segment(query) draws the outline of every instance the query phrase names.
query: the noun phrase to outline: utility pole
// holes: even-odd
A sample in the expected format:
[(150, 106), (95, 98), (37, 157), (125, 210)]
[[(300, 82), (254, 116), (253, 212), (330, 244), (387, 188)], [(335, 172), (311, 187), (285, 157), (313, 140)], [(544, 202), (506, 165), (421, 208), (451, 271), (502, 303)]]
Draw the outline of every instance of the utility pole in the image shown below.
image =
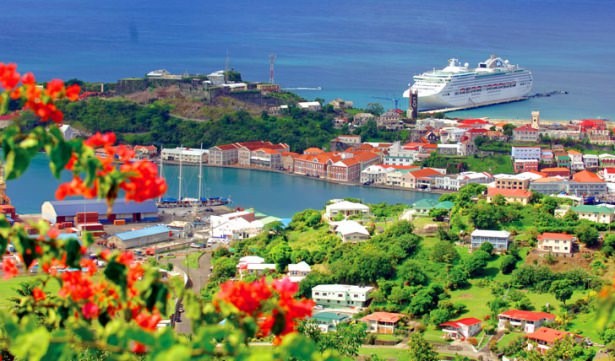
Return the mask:
[(276, 54), (270, 54), (269, 57), (269, 82), (270, 84), (274, 84), (275, 83), (274, 76), (274, 66), (276, 58)]

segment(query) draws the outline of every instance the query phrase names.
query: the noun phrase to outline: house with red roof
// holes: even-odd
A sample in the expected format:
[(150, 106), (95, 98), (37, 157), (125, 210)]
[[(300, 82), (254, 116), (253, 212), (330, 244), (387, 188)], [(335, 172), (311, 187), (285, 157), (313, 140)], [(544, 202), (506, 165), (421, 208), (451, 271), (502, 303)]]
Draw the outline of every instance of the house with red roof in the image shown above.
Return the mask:
[(507, 189), (491, 188), (487, 188), (487, 202), (492, 203), (495, 197), (499, 195), (503, 196), (507, 203), (520, 203), (524, 205), (528, 204), (532, 195), (531, 191), (524, 189)]
[(513, 136), (513, 140), (519, 142), (531, 142), (536, 143), (539, 139), (539, 129), (535, 128), (530, 124), (526, 124), (516, 128), (512, 130)]
[(541, 327), (533, 332), (528, 334), (525, 336), (528, 340), (528, 350), (536, 349), (541, 352), (545, 352), (555, 345), (555, 343), (559, 341), (568, 337), (572, 338), (575, 343), (580, 343), (584, 339), (580, 336), (569, 332), (557, 330), (551, 328), (545, 327)]
[[(281, 168), (281, 159), (279, 154), (289, 151), (289, 146), (284, 143), (273, 144), (272, 142), (266, 141), (253, 141), (251, 142), (247, 142), (235, 143), (239, 146), (237, 149), (237, 161), (240, 166), (249, 167), (255, 166), (255, 167), (272, 169), (277, 170)], [(277, 156), (271, 156), (277, 153)]]
[(491, 127), (491, 125), (488, 120), (480, 119), (466, 119), (462, 120), (458, 120), (458, 124), (460, 126), (476, 128), (483, 128), (487, 129)]
[(607, 183), (595, 173), (587, 170), (586, 170), (575, 173), (572, 178), (568, 185), (568, 193), (578, 196), (592, 196), (604, 194), (608, 192)]
[(294, 161), (295, 157), (299, 156), (299, 154), (294, 152), (282, 152), (281, 155), (281, 161), (283, 170), (284, 170), (288, 172), (294, 172)]
[(146, 145), (135, 145), (133, 149), (135, 153), (136, 158), (139, 159), (150, 159), (156, 156), (158, 152), (156, 146), (152, 145), (144, 146)]
[(407, 173), (402, 176), (402, 182), (401, 186), (404, 188), (417, 189), (431, 189), (435, 184), (436, 177), (442, 175), (443, 173), (439, 171), (432, 168), (424, 168), (419, 170), (413, 171)]
[(514, 172), (517, 173), (529, 172), (534, 171), (538, 171), (539, 165), (539, 161), (535, 159), (514, 159), (513, 166)]
[(459, 339), (464, 340), (470, 337), (472, 337), (480, 332), (482, 328), (481, 324), (481, 320), (474, 318), (465, 318), (457, 320), (449, 321), (440, 324), (442, 331), (446, 333), (445, 337), (452, 339)]
[(537, 236), (538, 246), (537, 245), (538, 250), (558, 254), (572, 254), (576, 246), (577, 238), (573, 235), (565, 233), (557, 233), (545, 232)]
[(601, 175), (603, 180), (607, 182), (615, 182), (615, 167), (606, 167), (602, 170)]
[(360, 320), (368, 325), (368, 332), (374, 333), (387, 334), (393, 334), (400, 321), (404, 318), (404, 315), (398, 313), (382, 312), (374, 312), (370, 314), (360, 319)]
[(235, 144), (225, 144), (212, 147), (209, 150), (209, 165), (215, 165), (222, 166), (236, 164), (238, 160), (238, 151), (239, 145)]
[(550, 167), (548, 168), (544, 168), (540, 170), (542, 173), (546, 174), (545, 177), (552, 177), (559, 176), (567, 178), (570, 178), (571, 172), (569, 168), (565, 167)]
[(498, 315), (498, 329), (502, 330), (507, 328), (509, 326), (516, 328), (521, 328), (526, 333), (532, 333), (545, 323), (555, 320), (555, 315), (545, 312), (541, 312), (518, 310), (513, 309), (503, 312)]
[(325, 179), (327, 178), (327, 167), (342, 159), (342, 157), (334, 153), (328, 152), (324, 152), (316, 155), (305, 154), (295, 157), (294, 166), (294, 173), (296, 174)]

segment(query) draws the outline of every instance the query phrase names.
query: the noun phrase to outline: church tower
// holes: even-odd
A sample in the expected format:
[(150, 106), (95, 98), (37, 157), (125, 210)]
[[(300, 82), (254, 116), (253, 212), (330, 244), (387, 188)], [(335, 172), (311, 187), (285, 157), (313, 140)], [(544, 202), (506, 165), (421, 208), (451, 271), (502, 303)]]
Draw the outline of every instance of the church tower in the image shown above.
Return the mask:
[(538, 130), (539, 128), (539, 122), (540, 112), (538, 111), (532, 111), (531, 114), (532, 121), (531, 122), (531, 127)]

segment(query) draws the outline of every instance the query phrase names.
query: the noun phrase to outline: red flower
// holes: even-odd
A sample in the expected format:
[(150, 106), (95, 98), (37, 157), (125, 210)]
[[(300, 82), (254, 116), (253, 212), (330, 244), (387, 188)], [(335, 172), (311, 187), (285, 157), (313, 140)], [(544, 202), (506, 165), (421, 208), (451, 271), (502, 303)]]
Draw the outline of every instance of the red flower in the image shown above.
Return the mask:
[(261, 306), (261, 303), (271, 297), (271, 291), (264, 278), (259, 280), (251, 283), (249, 283), (238, 281), (228, 281), (222, 284), (216, 298), (231, 304), (244, 313), (254, 316)]
[(150, 313), (145, 310), (141, 310), (141, 312), (134, 318), (136, 323), (143, 329), (152, 331), (156, 329), (158, 324), (161, 320), (161, 315), (156, 312), (150, 314)]
[(16, 71), (17, 66), (13, 63), (7, 64), (0, 63), (0, 84), (3, 88), (7, 90), (11, 90), (16, 87), (20, 80), (20, 75)]
[(44, 291), (37, 287), (34, 287), (32, 291), (32, 295), (35, 301), (41, 301), (46, 299), (46, 295)]
[(95, 304), (92, 302), (88, 302), (82, 306), (82, 313), (85, 319), (92, 319), (98, 317), (99, 311), (99, 307)]
[(85, 141), (84, 144), (89, 146), (95, 148), (106, 146), (112, 146), (116, 141), (116, 135), (112, 132), (101, 134), (99, 131)]
[(66, 87), (66, 96), (70, 101), (74, 101), (78, 100), (79, 96), (81, 90), (79, 85), (75, 84)]
[(17, 275), (19, 271), (14, 261), (11, 257), (4, 257), (2, 263), (2, 268), (4, 275), (4, 279), (9, 279)]
[(35, 77), (32, 72), (28, 72), (23, 75), (21, 79), (23, 85), (29, 85), (33, 86), (37, 84), (36, 83)]
[(60, 96), (64, 90), (64, 83), (62, 80), (58, 79), (53, 79), (47, 83), (47, 85), (46, 89), (49, 96), (52, 100), (57, 100)]
[(143, 344), (139, 342), (135, 341), (134, 341), (133, 345), (132, 343), (131, 351), (136, 354), (143, 354), (147, 352), (147, 347)]

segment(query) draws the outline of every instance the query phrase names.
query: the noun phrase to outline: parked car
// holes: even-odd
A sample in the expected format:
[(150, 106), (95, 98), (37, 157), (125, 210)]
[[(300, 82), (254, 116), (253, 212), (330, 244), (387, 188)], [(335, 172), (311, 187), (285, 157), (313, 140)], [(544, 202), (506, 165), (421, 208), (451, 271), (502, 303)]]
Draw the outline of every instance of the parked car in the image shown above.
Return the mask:
[(205, 243), (195, 242), (194, 242), (190, 244), (191, 249), (192, 248), (196, 248), (199, 249), (206, 248), (206, 244)]

